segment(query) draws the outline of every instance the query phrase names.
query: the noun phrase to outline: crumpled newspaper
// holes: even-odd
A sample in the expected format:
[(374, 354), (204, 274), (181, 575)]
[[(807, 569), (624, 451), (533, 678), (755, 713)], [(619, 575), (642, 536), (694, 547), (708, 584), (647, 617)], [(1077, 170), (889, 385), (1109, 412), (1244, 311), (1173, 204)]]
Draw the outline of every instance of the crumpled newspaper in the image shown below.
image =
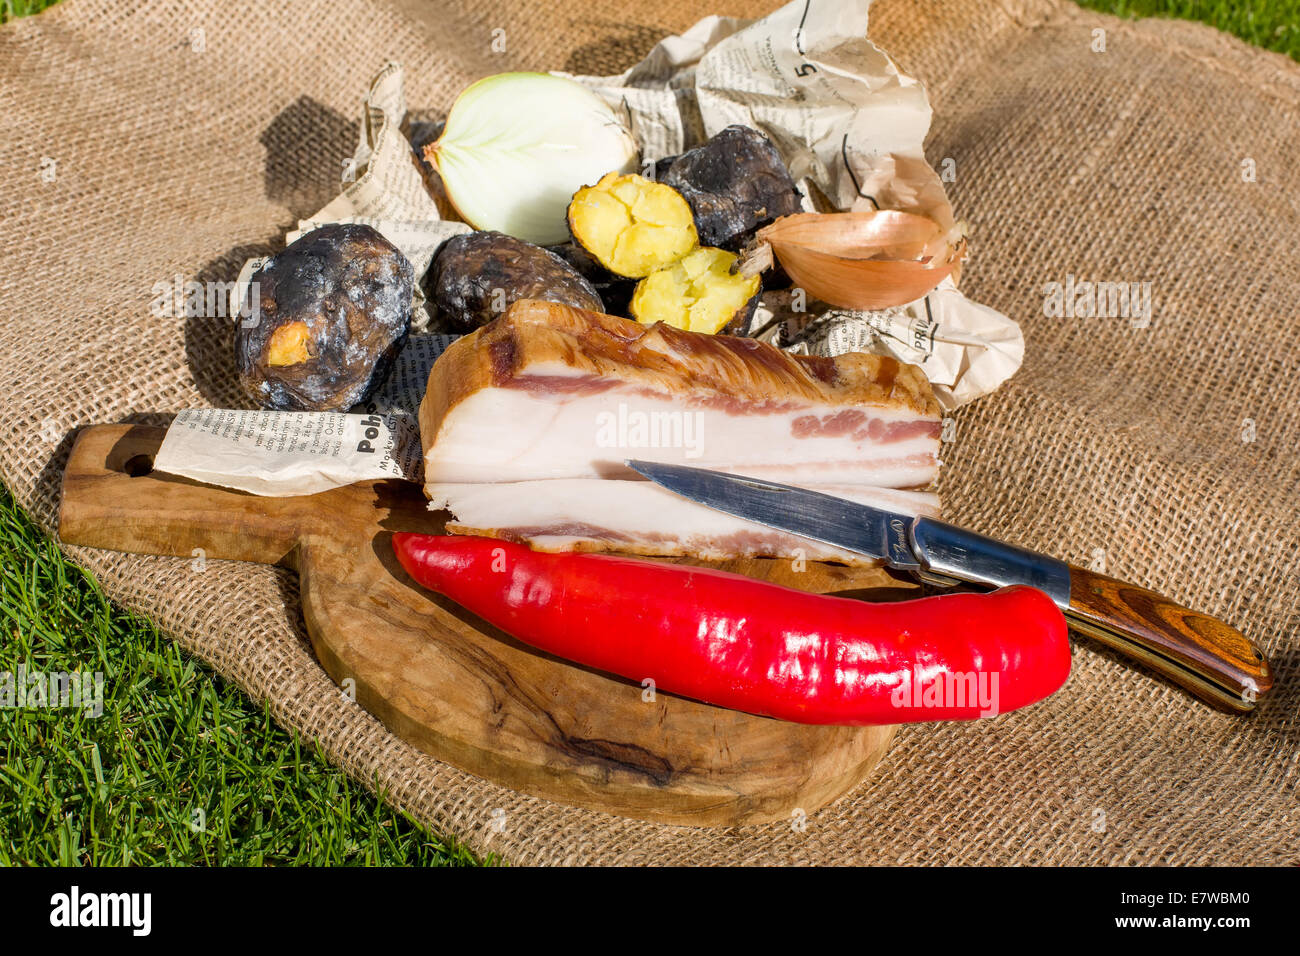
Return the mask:
[(180, 412), (169, 428), (154, 460), (154, 470), (263, 496), (308, 495), (360, 481), (398, 478), (422, 482), (423, 458), (418, 423), (418, 406), (434, 362), (457, 336), (427, 334), (410, 336), (385, 384), (363, 405), (347, 413), (216, 409), (191, 409)]
[[(621, 112), (648, 163), (693, 147), (731, 123), (747, 124), (764, 132), (777, 146), (813, 211), (895, 209), (928, 216), (948, 229), (955, 221), (941, 181), (923, 154), (932, 113), (924, 89), (866, 37), (870, 0), (795, 0), (758, 21), (710, 16), (679, 36), (664, 38), (642, 61), (617, 77), (574, 76)], [(419, 444), (413, 414), (423, 392), (435, 337), (412, 335), (407, 363), (383, 394), (390, 413), (369, 407), (338, 427), (354, 429), (363, 418), (379, 418), (359, 431), (381, 430), (371, 445), (396, 450), (388, 457), (340, 454), (323, 466), (321, 444), (283, 441), (284, 417), (323, 414), (263, 412), (200, 416), (185, 412), (163, 444), (156, 469), (263, 495), (305, 494), (357, 481), (402, 475), (419, 482), (419, 455), (402, 452)], [(827, 356), (855, 350), (887, 354), (922, 367), (945, 411), (991, 392), (1021, 366), (1024, 340), (1015, 321), (965, 298), (951, 279), (946, 280), (916, 303), (878, 312), (853, 312), (812, 303), (796, 313), (783, 293), (766, 294), (752, 329), (781, 348)], [(333, 221), (369, 223), (405, 253), (422, 276), (439, 244), (469, 227), (442, 219), (413, 147), (400, 66), (389, 62), (375, 78), (365, 100), (360, 140), (342, 193), (285, 238)], [(429, 310), (417, 288), (413, 324), (417, 333), (430, 328)], [(262, 260), (251, 260), (241, 272), (237, 302)], [(243, 415), (232, 429), (232, 414)]]
[(852, 351), (886, 354), (921, 368), (928, 378), (937, 399), (945, 411), (952, 410), (996, 389), (1023, 362), (1024, 342), (1019, 327), (994, 310), (966, 299), (957, 289), (951, 278), (945, 278), (934, 290), (921, 299), (896, 308), (866, 312), (829, 307), (817, 313), (794, 312), (786, 306), (784, 297), (775, 296), (759, 310), (754, 322), (755, 337), (795, 353), (830, 356)]
[[(647, 163), (692, 148), (731, 123), (760, 129), (773, 141), (805, 195), (805, 205), (815, 211), (891, 209), (927, 216), (948, 230), (955, 220), (940, 178), (924, 158), (923, 146), (932, 115), (924, 89), (866, 37), (870, 0), (798, 0), (755, 22), (710, 16), (680, 36), (666, 38), (630, 70), (611, 78), (574, 76), (623, 113)], [(1024, 339), (1016, 322), (992, 309), (967, 300), (947, 278), (927, 296), (903, 307), (875, 312), (855, 312), (808, 302), (806, 311), (791, 311), (783, 294), (765, 294), (753, 329), (765, 330), (758, 337), (797, 352), (827, 356), (855, 350), (886, 354), (923, 368), (943, 409), (952, 410), (992, 391), (1018, 370), (1023, 361)]]

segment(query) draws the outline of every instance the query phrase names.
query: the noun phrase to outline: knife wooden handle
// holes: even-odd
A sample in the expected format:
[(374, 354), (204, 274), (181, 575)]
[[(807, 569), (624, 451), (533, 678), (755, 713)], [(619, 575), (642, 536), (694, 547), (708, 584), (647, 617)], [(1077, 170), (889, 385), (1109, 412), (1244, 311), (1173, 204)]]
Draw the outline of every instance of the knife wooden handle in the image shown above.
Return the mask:
[(1070, 606), (1065, 612), (1072, 628), (1130, 657), (1139, 660), (1211, 704), (1236, 712), (1250, 711), (1272, 686), (1271, 670), (1263, 654), (1239, 631), (1216, 618), (1184, 608), (1152, 591), (1074, 566), (1070, 566)]

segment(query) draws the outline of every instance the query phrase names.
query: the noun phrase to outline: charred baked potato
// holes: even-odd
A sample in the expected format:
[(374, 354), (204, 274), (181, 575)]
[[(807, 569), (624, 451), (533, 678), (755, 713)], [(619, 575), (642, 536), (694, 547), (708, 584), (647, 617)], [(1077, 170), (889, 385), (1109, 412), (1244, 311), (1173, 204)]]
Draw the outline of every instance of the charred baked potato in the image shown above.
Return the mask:
[(700, 244), (739, 252), (761, 227), (780, 217), (802, 211), (801, 195), (775, 147), (763, 134), (749, 127), (733, 125), (722, 130), (702, 145), (679, 155), (660, 160), (655, 167), (655, 180), (678, 191), (690, 206)]
[(592, 284), (561, 256), (540, 246), (497, 232), (479, 231), (451, 238), (441, 246), (431, 265), (425, 287), (428, 297), (435, 305), (439, 319), (448, 332), (468, 333), (496, 318), (514, 302), (521, 299), (539, 299), (599, 312), (605, 311), (602, 298)]
[(307, 233), (271, 258), (254, 274), (235, 337), (238, 376), (245, 393), (262, 408), (284, 410), (340, 411), (364, 400), (384, 381), (409, 332), (414, 286), (413, 268), (404, 255), (371, 226), (333, 223)]
[(572, 241), (545, 248), (562, 258), (591, 284), (604, 304), (604, 311), (608, 314), (627, 316), (630, 300), (638, 280), (616, 275), (611, 272), (577, 243)]

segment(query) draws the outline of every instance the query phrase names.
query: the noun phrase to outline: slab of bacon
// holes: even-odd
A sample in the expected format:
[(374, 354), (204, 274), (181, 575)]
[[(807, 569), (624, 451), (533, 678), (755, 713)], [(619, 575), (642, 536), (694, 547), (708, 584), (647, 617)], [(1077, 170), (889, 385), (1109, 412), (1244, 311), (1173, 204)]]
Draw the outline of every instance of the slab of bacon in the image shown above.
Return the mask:
[(890, 491), (923, 487), (934, 480), (938, 466), (940, 411), (922, 371), (888, 357), (854, 353), (831, 358), (797, 356), (752, 339), (685, 332), (660, 324), (651, 326), (546, 302), (525, 299), (488, 325), (454, 343), (435, 363), (420, 411), (427, 493), (434, 507), (446, 507), (456, 516), (455, 529), (515, 538), (549, 550), (618, 550), (632, 553), (724, 557), (801, 553), (815, 561), (811, 543), (693, 505), (642, 480), (622, 464), (628, 458), (673, 462), (777, 480), (920, 514), (938, 511), (934, 495)]

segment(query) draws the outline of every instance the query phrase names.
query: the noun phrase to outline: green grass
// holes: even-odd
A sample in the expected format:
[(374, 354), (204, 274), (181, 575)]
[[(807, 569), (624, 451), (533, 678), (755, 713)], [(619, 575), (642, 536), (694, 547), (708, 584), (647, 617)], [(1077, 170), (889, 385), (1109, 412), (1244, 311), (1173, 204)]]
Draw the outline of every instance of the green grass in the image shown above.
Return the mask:
[[(113, 607), (90, 577), (70, 564), (18, 508), (6, 490), (0, 493), (0, 673), (26, 669), (104, 674), (104, 713), (92, 718), (74, 710), (0, 709), (0, 864), (474, 864), (464, 847), (436, 836), (330, 765), (317, 751), (274, 723), (267, 711), (182, 651), (150, 624)], [(1237, 3), (1230, 0), (1081, 0), (1084, 7), (1120, 15), (1175, 16), (1201, 20), (1258, 45), (1300, 59), (1300, 0)], [(39, 12), (54, 0), (0, 0), (0, 22)]]
[(8, 20), (33, 15), (53, 5), (58, 0), (0, 0), (0, 24)]
[(55, 546), (26, 518), (6, 490), (0, 490), (0, 672), (103, 674), (103, 709), (98, 717), (81, 710), (34, 707), (0, 709), (0, 864), (118, 865), (125, 864), (358, 864), (471, 865), (477, 861), (465, 848), (435, 836), (329, 764), (313, 747), (274, 724), (269, 712), (180, 649), (150, 624), (114, 608), (89, 576), (64, 560)]
[(1257, 46), (1287, 55), (1300, 62), (1300, 0), (1076, 0), (1082, 7), (1123, 17), (1167, 17), (1201, 21)]

